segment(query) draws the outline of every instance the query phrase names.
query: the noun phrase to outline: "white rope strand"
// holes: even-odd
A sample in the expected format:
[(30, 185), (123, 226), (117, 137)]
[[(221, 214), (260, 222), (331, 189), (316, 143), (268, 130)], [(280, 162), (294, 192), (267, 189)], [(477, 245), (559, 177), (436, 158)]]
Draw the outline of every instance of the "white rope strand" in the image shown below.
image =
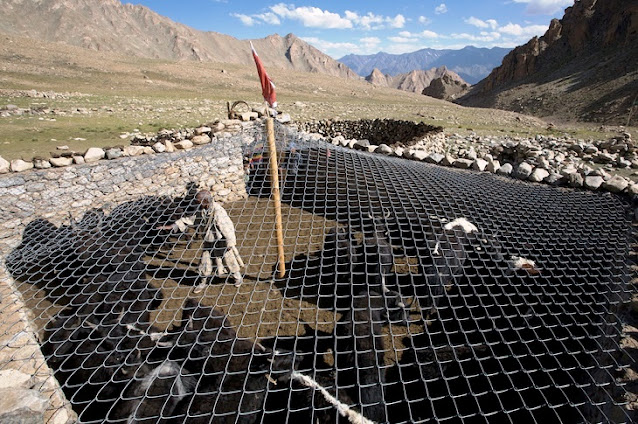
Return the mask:
[(333, 396), (323, 387), (312, 378), (296, 371), (295, 371), (290, 375), (293, 379), (298, 381), (305, 386), (319, 390), (326, 400), (336, 408), (340, 415), (347, 418), (350, 423), (355, 424), (375, 424), (375, 422), (366, 418), (360, 413), (352, 409), (347, 405), (341, 402)]

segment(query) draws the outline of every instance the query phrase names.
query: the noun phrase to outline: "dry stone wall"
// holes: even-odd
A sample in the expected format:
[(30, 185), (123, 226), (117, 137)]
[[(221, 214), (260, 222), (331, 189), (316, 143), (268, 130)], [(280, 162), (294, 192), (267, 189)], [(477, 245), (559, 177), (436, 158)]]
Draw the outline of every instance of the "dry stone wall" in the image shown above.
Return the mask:
[(298, 123), (299, 130), (310, 133), (317, 133), (323, 136), (332, 138), (337, 137), (342, 137), (346, 139), (367, 140), (373, 145), (379, 145), (383, 144), (392, 145), (410, 146), (415, 144), (427, 137), (443, 131), (442, 127), (433, 126), (423, 122), (419, 122), (385, 119), (381, 119), (369, 120), (365, 119), (356, 121), (338, 120), (317, 121), (302, 123)]
[(164, 195), (175, 196), (183, 193), (187, 182), (194, 181), (213, 192), (216, 201), (224, 202), (237, 200), (246, 196), (242, 157), (242, 145), (252, 141), (250, 135), (225, 133), (211, 137), (209, 144), (179, 151), (113, 159), (75, 165), (0, 174), (0, 289), (0, 312), (3, 318), (0, 322), (0, 391), (4, 393), (0, 407), (0, 422), (45, 422), (55, 424), (69, 424), (75, 421), (75, 417), (45, 362), (40, 350), (36, 334), (30, 326), (29, 312), (4, 265), (4, 259), (11, 250), (19, 244), (24, 227), (35, 218), (44, 217), (56, 224), (68, 223), (69, 213), (76, 219), (91, 207), (114, 206), (125, 201), (148, 195)]
[(217, 201), (233, 201), (246, 195), (241, 150), (242, 137), (229, 135), (225, 137), (216, 137), (207, 145), (168, 154), (159, 154), (120, 158), (108, 161), (102, 160), (97, 162), (59, 168), (52, 168), (0, 175), (0, 213), (3, 217), (0, 227), (0, 250), (4, 253), (16, 244), (15, 239), (24, 225), (36, 217), (44, 217), (56, 223), (68, 219), (69, 211), (75, 218), (91, 207), (120, 203), (133, 198), (148, 195), (176, 195), (182, 192), (187, 182), (196, 181), (213, 192)]

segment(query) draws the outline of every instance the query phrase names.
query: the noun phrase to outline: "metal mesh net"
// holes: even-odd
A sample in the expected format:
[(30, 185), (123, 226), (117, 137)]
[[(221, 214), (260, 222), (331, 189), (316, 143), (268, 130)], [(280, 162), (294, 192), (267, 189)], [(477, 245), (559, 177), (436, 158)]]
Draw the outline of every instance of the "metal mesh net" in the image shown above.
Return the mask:
[[(256, 423), (261, 422), (574, 422), (611, 420), (610, 409), (621, 404), (623, 388), (614, 375), (619, 366), (621, 328), (614, 311), (628, 296), (631, 225), (627, 204), (618, 196), (558, 189), (308, 142), (279, 130), (286, 275), (277, 278), (277, 250), (267, 153), (260, 138), (245, 148), (247, 199), (222, 204), (234, 226), (236, 242), (219, 231), (219, 221), (207, 219), (192, 184), (177, 198), (150, 196), (90, 211), (58, 227), (40, 218), (27, 224), (20, 245), (4, 260), (32, 313), (45, 358), (82, 422)], [(244, 265), (238, 279), (228, 258), (234, 244)], [(203, 218), (183, 230), (169, 225), (192, 216)], [(210, 256), (209, 271), (201, 269), (205, 253)]]

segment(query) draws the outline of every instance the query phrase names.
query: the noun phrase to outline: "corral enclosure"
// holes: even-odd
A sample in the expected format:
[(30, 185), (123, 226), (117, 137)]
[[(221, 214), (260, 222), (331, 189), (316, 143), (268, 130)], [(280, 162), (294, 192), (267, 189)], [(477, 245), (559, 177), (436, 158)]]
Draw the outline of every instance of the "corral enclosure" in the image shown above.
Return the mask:
[[(284, 241), (287, 275), (278, 279), (274, 215), (261, 128), (226, 140), (226, 153), (233, 167), (241, 157), (251, 159), (243, 197), (237, 189), (237, 170), (232, 168), (227, 198), (218, 197), (236, 226), (237, 247), (245, 263), (241, 286), (226, 274), (213, 278), (203, 292), (197, 293), (199, 259), (205, 246), (193, 231), (183, 234), (162, 232), (156, 228), (198, 209), (186, 188), (188, 176), (204, 185), (221, 184), (224, 174), (214, 180), (187, 173), (148, 189), (159, 196), (121, 195), (116, 202), (96, 201), (73, 213), (73, 220), (51, 217), (52, 224), (34, 214), (4, 260), (16, 289), (30, 311), (32, 329), (37, 332), (47, 363), (81, 422), (366, 422), (363, 418), (378, 422), (582, 422), (629, 421), (623, 413), (624, 390), (613, 374), (619, 366), (621, 327), (615, 311), (629, 297), (629, 247), (632, 240), (628, 202), (615, 195), (561, 189), (338, 148), (278, 127), (277, 136), (287, 171), (282, 183)], [(200, 153), (182, 153), (187, 168)]]

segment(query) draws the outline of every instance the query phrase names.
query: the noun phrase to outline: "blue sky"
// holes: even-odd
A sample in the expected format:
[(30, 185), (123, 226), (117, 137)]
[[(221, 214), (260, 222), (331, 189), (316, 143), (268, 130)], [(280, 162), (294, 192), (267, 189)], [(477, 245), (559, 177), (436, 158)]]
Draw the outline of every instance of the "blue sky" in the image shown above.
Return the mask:
[(124, 3), (141, 4), (173, 20), (201, 30), (218, 32), (242, 39), (262, 38), (275, 33), (282, 35), (293, 33), (337, 60), (345, 54), (372, 54), (381, 51), (389, 53), (404, 53), (426, 48), (461, 48), (468, 45), (480, 47), (512, 47), (525, 43), (535, 35), (543, 35), (552, 18), (562, 18), (565, 8), (573, 4), (573, 0), (431, 0), (411, 1), (401, 0), (299, 1), (295, 3), (263, 0), (259, 1), (239, 0), (123, 0)]

